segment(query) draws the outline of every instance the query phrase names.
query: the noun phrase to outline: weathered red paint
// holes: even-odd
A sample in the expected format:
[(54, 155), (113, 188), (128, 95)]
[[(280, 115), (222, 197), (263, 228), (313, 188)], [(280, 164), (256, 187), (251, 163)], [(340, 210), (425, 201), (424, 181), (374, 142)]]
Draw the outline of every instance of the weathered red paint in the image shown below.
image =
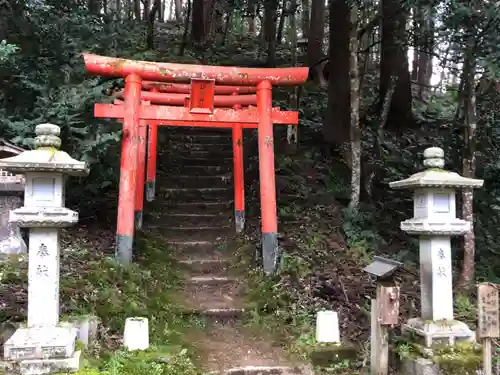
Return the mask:
[[(242, 125), (239, 123), (234, 123), (232, 130), (233, 154), (233, 174), (234, 194), (235, 206), (234, 211), (235, 215), (234, 219), (236, 232), (239, 233), (244, 230), (245, 220), (245, 205), (244, 182), (244, 161), (243, 154), (244, 150)], [(240, 110), (242, 105), (237, 104), (232, 107), (236, 110)], [(239, 93), (233, 93), (232, 96), (237, 96)]]
[(147, 172), (146, 181), (149, 182), (154, 183), (156, 178), (157, 147), (158, 125), (158, 121), (150, 121), (148, 126), (149, 130), (148, 135), (148, 151), (147, 168)]
[(151, 62), (130, 60), (84, 53), (83, 57), (86, 69), (91, 74), (100, 76), (117, 77), (124, 77), (133, 73), (137, 74), (145, 80), (153, 81), (188, 82), (193, 78), (214, 79), (216, 84), (254, 86), (265, 80), (276, 86), (293, 86), (302, 84), (307, 80), (310, 68), (304, 67), (280, 68), (260, 68), (228, 67)]
[(145, 120), (141, 120), (139, 127), (139, 132), (137, 140), (138, 142), (138, 160), (137, 165), (136, 186), (135, 205), (136, 217), (135, 215), (136, 220), (135, 225), (137, 229), (142, 228), (142, 214), (144, 206), (144, 191), (146, 160), (146, 144), (147, 130), (148, 126)]
[[(165, 93), (146, 91), (142, 91), (141, 96), (142, 100), (151, 102), (153, 104), (172, 106), (184, 106), (187, 98), (189, 103), (189, 97), (184, 94), (174, 93)], [(213, 102), (215, 107), (221, 107), (231, 108), (236, 104), (240, 104), (244, 106), (256, 105), (256, 95), (240, 95), (236, 97), (228, 95), (216, 95)], [(123, 98), (123, 91), (116, 94), (116, 98)], [(115, 104), (118, 104), (117, 99), (115, 99)]]
[[(161, 82), (143, 81), (143, 90), (151, 90), (156, 89), (160, 92), (171, 93), (176, 93), (189, 94), (191, 89), (191, 84), (169, 83)], [(256, 87), (252, 86), (222, 86), (216, 85), (215, 90), (215, 95), (230, 95), (234, 93), (243, 94), (251, 94), (256, 93)]]
[(123, 128), (122, 151), (121, 157), (119, 189), (117, 224), (117, 256), (125, 263), (131, 262), (131, 248), (120, 248), (120, 238), (133, 238), (134, 234), (134, 219), (136, 176), (138, 156), (138, 144), (136, 139), (138, 134), (141, 100), (140, 95), (142, 82), (141, 77), (136, 74), (131, 74), (126, 77), (125, 101), (122, 107)]
[[(249, 107), (241, 110), (215, 108), (213, 114), (190, 114), (189, 108), (181, 107), (170, 107), (154, 105), (146, 106), (142, 104), (139, 111), (141, 119), (148, 120), (161, 120), (161, 125), (170, 126), (210, 126), (201, 124), (205, 123), (212, 124), (211, 127), (229, 127), (233, 126), (221, 126), (220, 124), (229, 123), (227, 124), (240, 123), (246, 128), (256, 128), (256, 126), (246, 126), (251, 124), (256, 125), (259, 123), (259, 113), (255, 107)], [(94, 107), (94, 116), (100, 118), (123, 118), (123, 106), (112, 104), (105, 104), (97, 103)], [(298, 124), (298, 113), (294, 111), (282, 111), (277, 108), (271, 108), (270, 112), (272, 123), (281, 125)]]
[(259, 165), (260, 185), (261, 218), (262, 230), (263, 233), (277, 233), (276, 195), (275, 180), (274, 153), (272, 107), (272, 84), (268, 81), (263, 81), (257, 87), (257, 98), (260, 117), (258, 132)]
[(243, 140), (242, 127), (240, 123), (235, 123), (232, 128), (233, 153), (234, 171), (234, 189), (235, 207), (235, 211), (244, 213), (245, 209), (244, 186), (244, 170), (243, 147)]

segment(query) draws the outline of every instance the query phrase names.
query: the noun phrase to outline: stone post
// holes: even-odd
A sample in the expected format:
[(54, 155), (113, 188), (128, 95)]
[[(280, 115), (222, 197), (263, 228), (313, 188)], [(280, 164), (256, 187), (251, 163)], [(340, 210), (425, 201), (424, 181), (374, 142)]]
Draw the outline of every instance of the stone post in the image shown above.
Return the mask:
[(401, 229), (405, 232), (419, 236), (420, 249), (421, 317), (411, 319), (403, 326), (404, 330), (413, 332), (424, 339), (425, 346), (429, 347), (436, 341), (452, 345), (458, 340), (469, 340), (473, 338), (473, 334), (466, 324), (455, 320), (453, 312), (452, 262), (451, 255), (451, 236), (462, 235), (470, 230), (472, 223), (456, 217), (455, 189), (462, 187), (479, 187), (483, 186), (483, 180), (465, 178), (455, 173), (444, 170), (444, 153), (442, 149), (434, 147), (424, 150), (424, 165), (427, 169), (413, 175), (407, 179), (390, 183), (391, 188), (399, 189), (406, 188), (414, 191), (414, 218), (401, 222)]
[(84, 176), (89, 172), (87, 165), (70, 157), (67, 153), (59, 150), (61, 144), (59, 127), (51, 124), (41, 124), (36, 127), (35, 149), (10, 158), (0, 160), (0, 168), (16, 173), (25, 173), (25, 193), (24, 206), (10, 212), (10, 222), (16, 223), (21, 227), (29, 228), (28, 283), (28, 318), (27, 327), (18, 329), (4, 345), (4, 358), (17, 364), (21, 373), (31, 374), (46, 373), (59, 371), (78, 370), (80, 352), (75, 352), (76, 328), (58, 325), (59, 321), (59, 260), (60, 256), (59, 237), (59, 228), (70, 226), (78, 222), (78, 213), (64, 207), (65, 187), (65, 175)]

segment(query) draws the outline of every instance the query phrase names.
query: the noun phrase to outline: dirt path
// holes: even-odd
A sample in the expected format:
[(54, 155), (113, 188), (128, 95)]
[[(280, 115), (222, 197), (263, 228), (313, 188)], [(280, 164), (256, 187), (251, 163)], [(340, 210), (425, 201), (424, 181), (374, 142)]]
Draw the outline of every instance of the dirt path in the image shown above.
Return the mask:
[(229, 273), (230, 259), (227, 238), (235, 233), (233, 216), (232, 151), (231, 131), (215, 131), (185, 128), (180, 130), (166, 128), (168, 144), (160, 145), (159, 150), (175, 150), (169, 154), (160, 155), (157, 182), (158, 195), (154, 203), (155, 212), (151, 213), (147, 226), (159, 230), (168, 237), (176, 258), (185, 268), (186, 281), (180, 299), (186, 310), (203, 317), (206, 324), (190, 333), (188, 338), (198, 350), (200, 363), (203, 370), (224, 374), (305, 374), (290, 363), (283, 350), (271, 341), (256, 336), (243, 327), (244, 307), (241, 283)]

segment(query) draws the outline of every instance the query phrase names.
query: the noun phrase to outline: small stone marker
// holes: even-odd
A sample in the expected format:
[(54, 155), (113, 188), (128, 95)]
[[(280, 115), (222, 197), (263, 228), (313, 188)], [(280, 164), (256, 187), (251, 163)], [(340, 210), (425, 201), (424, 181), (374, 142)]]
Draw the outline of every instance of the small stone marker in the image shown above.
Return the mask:
[(338, 317), (338, 313), (334, 311), (320, 311), (317, 313), (316, 324), (316, 342), (335, 343), (340, 343), (340, 338)]
[(16, 223), (21, 227), (29, 227), (28, 284), (28, 327), (19, 329), (4, 343), (4, 358), (18, 364), (21, 374), (44, 374), (60, 371), (77, 371), (79, 367), (80, 352), (74, 351), (77, 331), (74, 327), (59, 325), (59, 272), (60, 263), (59, 228), (75, 224), (78, 220), (78, 214), (64, 207), (65, 187), (64, 183), (65, 175), (84, 176), (89, 172), (87, 165), (70, 157), (67, 153), (59, 150), (61, 144), (59, 127), (51, 124), (41, 124), (36, 127), (35, 150), (26, 151), (16, 156), (0, 160), (0, 168), (16, 173), (25, 173), (25, 205), (10, 212), (10, 222)]
[(485, 375), (492, 375), (492, 339), (500, 337), (499, 295), (498, 287), (494, 285), (486, 283), (478, 285), (478, 326), (477, 335), (483, 342), (483, 366)]
[[(470, 340), (474, 335), (467, 325), (454, 319), (451, 250), (451, 235), (462, 235), (470, 230), (472, 223), (456, 217), (455, 189), (461, 187), (471, 188), (483, 186), (483, 180), (465, 178), (455, 173), (444, 170), (444, 153), (442, 149), (435, 147), (424, 150), (424, 165), (427, 169), (403, 180), (390, 183), (390, 187), (397, 189), (406, 188), (414, 190), (414, 217), (401, 223), (401, 229), (407, 233), (419, 235), (420, 251), (421, 317), (410, 319), (402, 329), (411, 331), (424, 338), (424, 342), (427, 347), (431, 346), (434, 340), (444, 341), (452, 346), (456, 340)], [(446, 324), (441, 323), (446, 320)]]
[(149, 348), (149, 327), (147, 318), (137, 317), (131, 317), (126, 319), (125, 323), (124, 334), (124, 338), (123, 343), (126, 348), (131, 351), (136, 350), (145, 350)]
[[(7, 171), (0, 169), (0, 255), (26, 253), (26, 245), (21, 236), (19, 228), (16, 223), (9, 223), (9, 211), (22, 206), (22, 193), (24, 190), (24, 176), (20, 175), (15, 175)], [(14, 145), (0, 138), (0, 158), (18, 155), (25, 151), (21, 148)]]

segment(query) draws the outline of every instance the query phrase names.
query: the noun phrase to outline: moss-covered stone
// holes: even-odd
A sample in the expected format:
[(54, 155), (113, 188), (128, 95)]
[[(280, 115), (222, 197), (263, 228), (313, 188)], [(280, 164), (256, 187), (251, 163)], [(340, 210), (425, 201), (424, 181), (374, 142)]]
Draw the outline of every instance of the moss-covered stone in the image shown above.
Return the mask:
[(472, 342), (460, 342), (453, 346), (440, 346), (432, 348), (432, 361), (440, 367), (441, 372), (445, 375), (472, 375), (476, 374), (477, 370), (481, 369), (483, 360), (482, 351), (482, 346)]
[(435, 364), (439, 366), (440, 370), (443, 375), (474, 375), (482, 366), (482, 346), (470, 341), (458, 342), (453, 346), (442, 344), (433, 345), (430, 349), (414, 341), (411, 336), (407, 335), (398, 337), (395, 343), (392, 344), (393, 349), (398, 355), (400, 359), (415, 360), (419, 358), (425, 358), (431, 361)]
[(317, 344), (308, 349), (309, 353), (308, 355), (311, 362), (314, 366), (325, 367), (333, 366), (334, 365), (347, 360), (356, 360), (357, 356), (357, 349), (353, 346), (349, 344)]

